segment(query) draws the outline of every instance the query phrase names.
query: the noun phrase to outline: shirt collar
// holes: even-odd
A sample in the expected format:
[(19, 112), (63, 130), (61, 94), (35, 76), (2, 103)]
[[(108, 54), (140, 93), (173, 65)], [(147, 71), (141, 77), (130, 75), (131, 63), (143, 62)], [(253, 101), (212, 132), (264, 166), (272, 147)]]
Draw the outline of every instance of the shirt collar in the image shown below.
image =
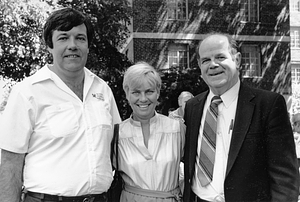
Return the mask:
[[(238, 82), (231, 88), (223, 94), (220, 96), (225, 107), (228, 108), (233, 101), (238, 97), (238, 93), (240, 88), (240, 80), (238, 80)], [(209, 102), (209, 104), (213, 96), (215, 96), (212, 91), (210, 91), (208, 96), (207, 99)]]
[(48, 69), (48, 64), (47, 64), (44, 66), (39, 70), (31, 77), (32, 79), (32, 84), (33, 84), (43, 81), (50, 79), (52, 79), (51, 76), (51, 72), (49, 68)]
[[(44, 66), (33, 75), (32, 80), (32, 84), (38, 83), (49, 79), (54, 81), (56, 76), (57, 78), (58, 76), (56, 74), (49, 69), (50, 64), (47, 64)], [(85, 67), (84, 68), (85, 76), (85, 80), (88, 80), (90, 78), (93, 80), (95, 76), (92, 72)]]

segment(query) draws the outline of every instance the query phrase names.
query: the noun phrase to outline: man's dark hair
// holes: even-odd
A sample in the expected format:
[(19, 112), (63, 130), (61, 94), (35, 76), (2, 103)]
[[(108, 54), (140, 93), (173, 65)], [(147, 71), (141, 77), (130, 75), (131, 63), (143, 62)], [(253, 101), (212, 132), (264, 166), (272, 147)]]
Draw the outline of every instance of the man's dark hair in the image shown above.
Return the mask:
[(44, 26), (44, 30), (43, 34), (44, 40), (46, 44), (49, 48), (53, 48), (52, 35), (55, 30), (60, 31), (68, 31), (72, 29), (74, 27), (78, 26), (82, 24), (85, 24), (87, 30), (88, 46), (90, 47), (91, 44), (94, 36), (94, 29), (92, 24), (89, 18), (82, 13), (72, 8), (62, 8), (64, 9), (57, 10), (52, 13), (48, 18)]

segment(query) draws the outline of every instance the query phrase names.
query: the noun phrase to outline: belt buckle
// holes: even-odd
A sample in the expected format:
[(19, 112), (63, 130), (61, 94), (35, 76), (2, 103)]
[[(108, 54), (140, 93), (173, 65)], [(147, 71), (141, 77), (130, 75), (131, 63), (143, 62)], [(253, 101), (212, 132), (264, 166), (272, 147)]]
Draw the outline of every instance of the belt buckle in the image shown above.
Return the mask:
[(85, 197), (82, 202), (93, 202), (95, 198), (96, 197), (90, 196), (86, 197)]

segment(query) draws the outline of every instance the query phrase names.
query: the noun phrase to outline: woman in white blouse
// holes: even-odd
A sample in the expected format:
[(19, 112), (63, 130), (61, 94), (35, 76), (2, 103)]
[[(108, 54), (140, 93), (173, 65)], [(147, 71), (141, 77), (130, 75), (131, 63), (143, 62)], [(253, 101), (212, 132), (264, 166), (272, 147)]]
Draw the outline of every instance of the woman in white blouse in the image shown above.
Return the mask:
[(131, 117), (121, 123), (119, 129), (119, 159), (119, 169), (125, 185), (121, 195), (121, 202), (170, 202), (181, 201), (181, 193), (178, 185), (180, 161), (183, 155), (185, 135), (185, 126), (179, 120), (175, 120), (156, 112), (155, 109), (157, 105), (161, 86), (161, 78), (155, 69), (147, 63), (141, 62), (132, 66), (125, 72), (123, 84), (123, 88), (126, 94), (126, 97), (133, 111)]

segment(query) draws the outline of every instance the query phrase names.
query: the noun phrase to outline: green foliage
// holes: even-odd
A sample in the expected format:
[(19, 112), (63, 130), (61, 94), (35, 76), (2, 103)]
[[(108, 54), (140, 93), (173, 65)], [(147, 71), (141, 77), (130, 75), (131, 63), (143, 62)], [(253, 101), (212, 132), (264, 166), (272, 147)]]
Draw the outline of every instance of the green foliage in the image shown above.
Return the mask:
[(52, 9), (46, 2), (40, 2), (40, 4), (36, 4), (33, 0), (29, 1), (19, 0), (14, 1), (4, 0), (0, 2), (0, 64), (1, 62), (0, 70), (0, 74), (7, 77), (12, 78), (15, 80), (21, 80), (25, 77), (28, 76), (43, 64), (45, 60), (45, 53), (41, 44), (41, 25), (46, 17), (46, 13)]
[(178, 104), (177, 102), (179, 94), (183, 91), (188, 91), (195, 95), (196, 95), (208, 89), (208, 88), (204, 81), (200, 77), (200, 68), (187, 69), (183, 69), (179, 67), (174, 67), (167, 70), (161, 70), (162, 80), (162, 88), (160, 96), (160, 104), (158, 107), (158, 111), (159, 111), (167, 116), (169, 108), (177, 108)]
[(293, 89), (292, 100), (291, 112), (289, 113), (294, 114), (300, 113), (300, 84), (298, 83), (293, 83), (292, 86)]
[(16, 83), (17, 82), (12, 79), (4, 79), (0, 77), (0, 89), (1, 87), (0, 92), (1, 92), (0, 95), (0, 116), (3, 111), (7, 103), (7, 100), (12, 89), (12, 88)]
[(0, 75), (18, 81), (32, 74), (46, 63), (51, 63), (52, 59), (46, 48), (43, 44), (42, 35), (42, 30), (45, 20), (53, 10), (63, 6), (73, 7), (87, 14), (91, 17), (93, 24), (95, 25), (96, 37), (90, 50), (89, 59), (86, 66), (97, 75), (103, 78), (111, 87), (115, 96), (122, 117), (127, 117), (129, 112), (128, 107), (122, 87), (122, 81), (124, 70), (132, 64), (125, 55), (121, 54), (117, 49), (126, 39), (129, 33), (127, 26), (130, 22), (131, 8), (126, 0), (96, 0), (92, 1), (88, 0), (62, 0), (58, 1), (44, 0), (17, 0), (15, 1), (5, 0), (0, 1), (0, 53)]

